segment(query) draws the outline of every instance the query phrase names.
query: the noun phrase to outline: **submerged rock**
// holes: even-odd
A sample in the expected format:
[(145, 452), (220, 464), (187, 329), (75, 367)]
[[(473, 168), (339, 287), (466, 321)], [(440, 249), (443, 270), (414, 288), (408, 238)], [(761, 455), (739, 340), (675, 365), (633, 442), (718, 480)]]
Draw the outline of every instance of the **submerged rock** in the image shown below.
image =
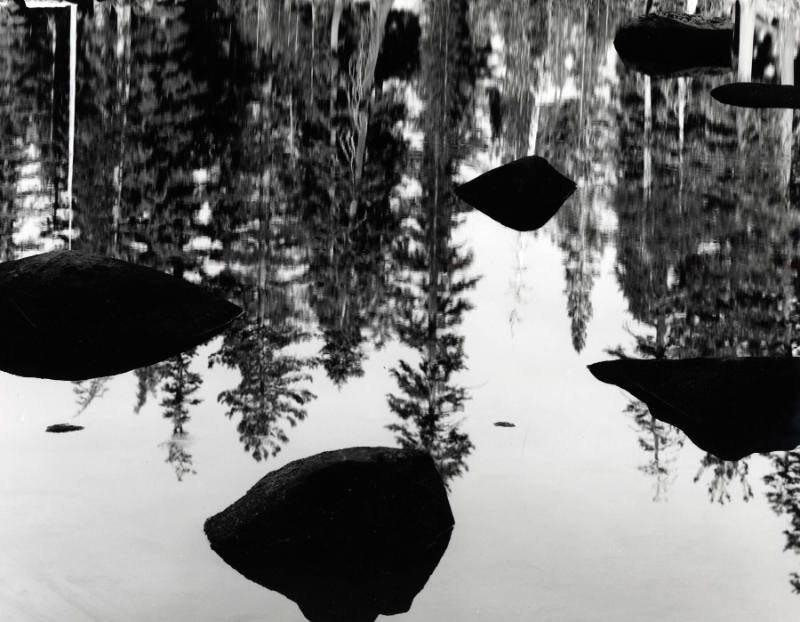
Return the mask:
[(545, 159), (538, 156), (528, 156), (491, 170), (480, 176), (458, 187), (455, 191), (456, 195), (470, 205), (502, 224), (518, 231), (528, 231), (540, 228), (552, 218), (576, 189), (576, 184), (552, 167)]
[(61, 423), (63, 424), (55, 424), (51, 425), (46, 428), (46, 432), (55, 433), (64, 433), (83, 430), (84, 428), (83, 426)]
[(732, 49), (734, 32), (733, 23), (723, 18), (711, 18), (695, 15), (675, 13), (651, 13), (628, 22), (619, 29), (615, 37), (614, 45), (624, 64), (642, 73), (658, 77), (690, 75), (728, 71), (732, 69)]
[(800, 87), (792, 85), (785, 85), (754, 83), (733, 83), (720, 86), (711, 91), (711, 96), (721, 103), (733, 106), (751, 108), (780, 108), (789, 109), (800, 108)]
[(420, 451), (383, 448), (353, 448), (319, 454), (289, 464), (265, 476), (239, 500), (205, 522), (205, 532), (214, 551), (242, 575), (266, 588), (280, 592), (297, 603), (308, 620), (323, 622), (372, 621), (380, 614), (391, 615), (408, 611), (416, 594), (423, 588), (446, 549), (454, 522), (443, 483), (429, 454)]
[(68, 380), (79, 380), (115, 374), (156, 363), (206, 341), (221, 331), (242, 312), (238, 307), (184, 280), (147, 268), (112, 259), (74, 251), (56, 251), (0, 264), (0, 370), (19, 375)]
[(742, 358), (738, 359), (639, 360), (627, 359), (603, 362), (588, 366), (591, 373), (601, 381), (621, 387), (646, 404), (655, 418), (681, 429), (697, 446), (723, 460), (738, 460), (752, 453), (791, 450), (800, 444), (800, 360), (795, 358)]

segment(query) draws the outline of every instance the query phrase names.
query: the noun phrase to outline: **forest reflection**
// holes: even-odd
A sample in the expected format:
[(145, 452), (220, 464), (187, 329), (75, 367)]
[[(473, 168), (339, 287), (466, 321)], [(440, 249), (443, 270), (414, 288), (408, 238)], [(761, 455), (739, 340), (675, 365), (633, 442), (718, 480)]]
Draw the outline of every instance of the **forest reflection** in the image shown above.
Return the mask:
[[(420, 361), (399, 360), (393, 372), (399, 387), (387, 400), (398, 421), (392, 428), (402, 445), (429, 448), (446, 476), (460, 475), (472, 446), (455, 419), (468, 396), (455, 380), (466, 358), (458, 326), (469, 304), (471, 254), (452, 240), (462, 209), (452, 192), (458, 168), (476, 137), (471, 107), (485, 57), (470, 40), (467, 3), (429, 3), (431, 28), (423, 32), (419, 14), (391, 9), (392, 2), (356, 3), (337, 0), (325, 3), (135, 3), (99, 5), (79, 13), (73, 230), (68, 230), (66, 189), (69, 74), (69, 11), (2, 9), (2, 162), (0, 254), (4, 261), (64, 246), (72, 238), (74, 248), (150, 266), (203, 285), (242, 305), (246, 313), (225, 335), (220, 349), (209, 356), (208, 365), (237, 369), (241, 380), (217, 397), (227, 416), (234, 420), (244, 449), (258, 461), (275, 455), (289, 439), (289, 429), (306, 419), (312, 369), (321, 368), (338, 387), (361, 374), (368, 349), (398, 338), (419, 353)], [(203, 376), (196, 349), (137, 371), (137, 412), (154, 396), (173, 431), (165, 446), (179, 479), (193, 470), (187, 435)], [(105, 383), (102, 379), (75, 384), (79, 410), (102, 397)], [(299, 356), (298, 346), (314, 337), (323, 342), (317, 355)]]
[[(394, 9), (391, 2), (217, 0), (99, 4), (79, 16), (74, 212), (74, 231), (68, 231), (65, 200), (68, 72), (68, 13), (60, 10), (20, 12), (14, 5), (0, 9), (0, 154), (0, 259), (9, 260), (67, 245), (157, 268), (216, 290), (246, 310), (206, 362), (194, 350), (137, 372), (137, 410), (154, 398), (172, 427), (167, 456), (180, 478), (194, 469), (187, 435), (206, 365), (237, 369), (240, 381), (217, 396), (222, 410), (236, 425), (243, 447), (257, 461), (274, 456), (289, 440), (291, 427), (302, 424), (313, 400), (312, 371), (321, 371), (339, 387), (363, 375), (369, 351), (399, 339), (415, 353), (391, 367), (397, 388), (386, 398), (398, 444), (429, 448), (447, 479), (463, 473), (474, 445), (458, 424), (470, 394), (458, 379), (467, 362), (461, 326), (477, 276), (471, 273), (472, 251), (455, 240), (466, 206), (456, 199), (452, 188), (474, 174), (535, 152), (577, 182), (578, 190), (549, 226), (563, 256), (566, 307), (574, 351), (584, 351), (593, 314), (592, 293), (603, 255), (615, 251), (615, 275), (636, 326), (633, 350), (607, 344), (613, 355), (657, 359), (793, 355), (797, 352), (800, 178), (796, 112), (734, 109), (712, 100), (711, 89), (736, 79), (735, 72), (656, 79), (624, 67), (613, 50), (617, 27), (641, 13), (643, 3), (615, 0), (514, 2), (510, 0), (420, 0), (418, 8)], [(628, 407), (658, 499), (667, 497), (673, 458), (687, 445), (681, 431), (652, 417), (643, 402)], [(771, 453), (768, 502), (791, 519), (788, 547), (800, 552), (800, 452)], [(715, 503), (753, 496), (747, 460), (726, 462), (707, 453), (697, 473)], [(798, 48), (776, 43), (778, 34), (797, 26), (784, 15), (778, 27), (754, 26), (756, 58), (749, 79), (780, 81)], [(662, 1), (659, 9), (694, 10), (702, 16), (729, 17), (732, 1)], [(75, 385), (79, 409), (102, 397), (103, 382)], [(299, 354), (311, 340), (322, 344), (314, 354)]]

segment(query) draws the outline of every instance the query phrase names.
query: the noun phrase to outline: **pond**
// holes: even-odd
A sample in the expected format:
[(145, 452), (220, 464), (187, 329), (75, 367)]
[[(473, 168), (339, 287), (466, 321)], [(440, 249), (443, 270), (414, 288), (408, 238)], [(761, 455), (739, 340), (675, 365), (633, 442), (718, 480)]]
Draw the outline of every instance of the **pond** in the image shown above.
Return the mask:
[[(304, 620), (297, 603), (242, 576), (211, 549), (203, 525), (271, 471), (320, 452), (363, 446), (420, 448), (430, 453), (445, 484), (455, 523), (446, 550), (402, 620), (791, 620), (800, 609), (800, 425), (796, 416), (800, 375), (791, 358), (800, 350), (800, 117), (790, 108), (735, 107), (711, 97), (712, 89), (735, 82), (793, 86), (800, 38), (792, 2), (760, 2), (739, 12), (732, 1), (515, 0), (209, 0), (109, 0), (69, 8), (0, 6), (0, 262), (71, 250), (159, 270), (236, 304), (244, 312), (211, 340), (143, 368), (84, 380), (51, 380), (0, 373), (0, 619), (17, 621)], [(515, 231), (474, 208), (455, 193), (460, 184), (532, 154), (575, 183), (535, 231)], [(654, 69), (620, 57), (613, 43), (620, 28), (641, 19), (646, 10), (690, 12), (701, 26), (715, 18), (736, 37), (715, 67)], [(37, 337), (29, 346), (37, 360), (86, 356)], [(47, 313), (78, 333), (77, 301), (65, 295)], [(108, 352), (135, 347), (108, 335)], [(190, 325), (200, 311), (189, 305), (178, 324)], [(0, 344), (20, 339), (15, 325), (8, 325)], [(165, 303), (161, 300), (137, 300), (137, 309)], [(508, 205), (500, 183), (495, 204)], [(314, 620), (342, 619), (323, 611)]]

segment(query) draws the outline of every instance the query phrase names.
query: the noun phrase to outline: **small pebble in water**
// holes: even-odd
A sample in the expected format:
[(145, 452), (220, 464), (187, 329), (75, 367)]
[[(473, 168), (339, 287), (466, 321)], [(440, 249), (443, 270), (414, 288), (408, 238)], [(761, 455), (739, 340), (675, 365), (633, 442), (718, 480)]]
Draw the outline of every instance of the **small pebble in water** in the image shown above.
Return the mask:
[(68, 424), (55, 424), (47, 427), (45, 431), (52, 433), (62, 433), (83, 430), (85, 427), (76, 425)]

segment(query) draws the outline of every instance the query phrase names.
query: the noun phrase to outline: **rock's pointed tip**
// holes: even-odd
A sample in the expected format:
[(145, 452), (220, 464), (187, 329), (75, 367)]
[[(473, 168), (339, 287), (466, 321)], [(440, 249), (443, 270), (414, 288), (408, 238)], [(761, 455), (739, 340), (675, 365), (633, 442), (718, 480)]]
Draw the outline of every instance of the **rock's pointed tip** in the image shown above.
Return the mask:
[(609, 383), (611, 382), (610, 378), (609, 369), (610, 366), (618, 361), (601, 361), (588, 365), (587, 368), (594, 377), (602, 382)]
[(727, 105), (735, 105), (734, 98), (731, 97), (732, 91), (732, 87), (735, 87), (737, 83), (732, 83), (719, 86), (712, 89), (710, 93), (712, 98), (718, 102)]
[(786, 85), (748, 82), (736, 82), (722, 85), (715, 88), (711, 91), (711, 95), (714, 99), (722, 104), (739, 107), (759, 109), (765, 108), (784, 109), (800, 109), (800, 87), (793, 85)]

